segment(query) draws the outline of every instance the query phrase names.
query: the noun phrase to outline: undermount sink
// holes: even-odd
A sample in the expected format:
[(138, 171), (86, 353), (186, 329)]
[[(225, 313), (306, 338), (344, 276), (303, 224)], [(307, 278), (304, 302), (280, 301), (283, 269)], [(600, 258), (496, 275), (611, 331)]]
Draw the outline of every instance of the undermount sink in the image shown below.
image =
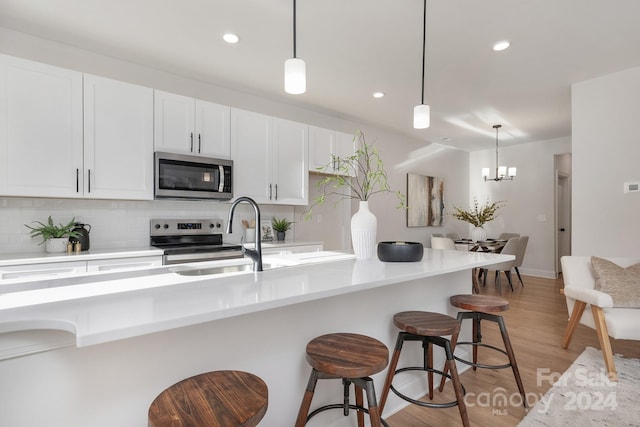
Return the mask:
[[(177, 267), (170, 269), (171, 272), (185, 276), (197, 276), (212, 275), (230, 273), (246, 272), (253, 271), (253, 264), (239, 264), (235, 265), (221, 266), (203, 268), (185, 267)], [(272, 269), (282, 266), (278, 264), (263, 263), (263, 270)]]

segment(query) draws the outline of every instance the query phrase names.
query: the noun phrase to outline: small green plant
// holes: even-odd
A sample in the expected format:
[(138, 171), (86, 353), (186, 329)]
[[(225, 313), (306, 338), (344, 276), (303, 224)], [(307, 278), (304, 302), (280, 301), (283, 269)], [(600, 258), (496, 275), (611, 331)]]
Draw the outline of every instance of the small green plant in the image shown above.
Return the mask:
[(25, 226), (31, 230), (30, 235), (32, 237), (41, 237), (43, 241), (38, 244), (40, 245), (53, 238), (74, 237), (78, 237), (80, 234), (72, 230), (75, 228), (75, 217), (66, 225), (61, 224), (55, 225), (50, 215), (46, 224), (39, 221), (33, 221), (39, 226), (32, 226), (25, 224)]
[(500, 201), (496, 202), (491, 202), (487, 201), (484, 206), (480, 206), (476, 198), (475, 197), (473, 207), (467, 210), (464, 210), (454, 206), (454, 211), (451, 215), (456, 219), (467, 222), (476, 227), (481, 227), (486, 223), (491, 221), (496, 218), (498, 209), (504, 205), (504, 202)]
[(272, 227), (274, 231), (279, 232), (285, 232), (290, 229), (293, 222), (292, 222), (285, 218), (280, 219), (274, 218), (272, 220)]

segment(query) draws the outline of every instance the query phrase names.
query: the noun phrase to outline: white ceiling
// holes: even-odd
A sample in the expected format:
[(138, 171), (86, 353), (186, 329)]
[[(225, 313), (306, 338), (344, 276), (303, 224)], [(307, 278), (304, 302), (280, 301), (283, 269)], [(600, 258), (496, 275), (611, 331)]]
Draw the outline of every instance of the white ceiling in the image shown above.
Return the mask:
[[(570, 84), (640, 65), (640, 0), (429, 0), (427, 7), (427, 61), (425, 102), (431, 106), (431, 128), (424, 130), (412, 129), (412, 110), (420, 101), (422, 45), (422, 0), (298, 0), (298, 32), (297, 55), (307, 63), (307, 93), (293, 96), (283, 91), (283, 63), (292, 56), (292, 0), (0, 0), (0, 26), (40, 36), (199, 80), (244, 91), (337, 116), (375, 124), (419, 139), (469, 150), (492, 148), (496, 142), (492, 124), (501, 123), (500, 146), (570, 136)], [(491, 45), (502, 38), (512, 41), (510, 50), (494, 53)], [(241, 42), (233, 46), (222, 41), (222, 34), (229, 31), (238, 34)], [(374, 90), (387, 93), (383, 99), (372, 98)]]

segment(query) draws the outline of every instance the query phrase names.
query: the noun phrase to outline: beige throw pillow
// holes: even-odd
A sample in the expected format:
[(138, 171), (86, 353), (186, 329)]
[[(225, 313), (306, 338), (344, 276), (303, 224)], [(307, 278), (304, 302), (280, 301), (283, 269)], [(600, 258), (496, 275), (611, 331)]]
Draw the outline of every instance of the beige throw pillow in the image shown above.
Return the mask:
[(621, 307), (640, 308), (640, 262), (625, 268), (624, 268), (610, 261), (600, 258), (592, 256), (591, 263), (595, 280), (595, 289), (608, 294), (612, 297), (614, 307)]

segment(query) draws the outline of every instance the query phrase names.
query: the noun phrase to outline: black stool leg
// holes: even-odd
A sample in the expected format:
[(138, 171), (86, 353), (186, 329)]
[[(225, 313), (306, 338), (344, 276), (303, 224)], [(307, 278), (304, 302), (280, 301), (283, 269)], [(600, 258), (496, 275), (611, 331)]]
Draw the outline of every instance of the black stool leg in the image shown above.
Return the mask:
[(517, 364), (508, 333), (503, 318), (500, 316), (496, 316), (498, 322), (502, 337), (513, 372), (520, 394), (522, 395), (524, 408), (528, 407), (526, 395)]
[(464, 393), (461, 382), (459, 378), (451, 344), (448, 340), (440, 337), (429, 337), (438, 345), (444, 348), (446, 356), (446, 366), (451, 378), (462, 422), (464, 427), (469, 427), (470, 425), (464, 399)]

